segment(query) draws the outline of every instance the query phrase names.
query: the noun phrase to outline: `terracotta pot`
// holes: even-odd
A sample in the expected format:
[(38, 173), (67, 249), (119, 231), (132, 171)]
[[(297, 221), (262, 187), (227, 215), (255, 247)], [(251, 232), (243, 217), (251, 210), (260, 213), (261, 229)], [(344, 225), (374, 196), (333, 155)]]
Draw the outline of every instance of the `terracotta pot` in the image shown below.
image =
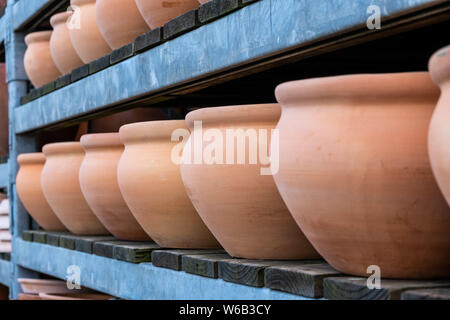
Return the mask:
[(96, 9), (96, 17), (100, 31), (104, 38), (112, 49), (117, 49), (134, 41), (138, 36), (147, 32), (150, 30), (138, 9), (134, 0), (97, 0)]
[(140, 241), (151, 240), (140, 226), (128, 208), (120, 192), (117, 180), (117, 169), (119, 161), (124, 149), (124, 145), (120, 140), (118, 133), (105, 133), (103, 134), (92, 134), (86, 135), (81, 138), (81, 143), (86, 153), (86, 155), (81, 166), (79, 174), (80, 183), (83, 194), (90, 207), (105, 227), (118, 239), (134, 241)]
[(93, 293), (80, 294), (80, 293), (61, 294), (55, 295), (57, 294), (52, 294), (40, 293), (39, 296), (41, 300), (110, 300), (114, 298), (114, 297), (108, 295)]
[(69, 30), (71, 40), (74, 47), (79, 56), (84, 63), (89, 63), (108, 54), (112, 51), (110, 47), (103, 37), (97, 24), (95, 10), (96, 0), (71, 0), (71, 5), (75, 10), (71, 18), (71, 23), (74, 27)]
[(66, 142), (44, 145), (43, 150), (46, 157), (46, 162), (41, 175), (41, 185), (46, 199), (57, 216), (70, 232), (81, 235), (99, 235), (108, 234), (107, 230), (103, 226), (88, 205), (82, 193), (79, 181), (79, 170), (85, 155), (83, 148), (79, 142)]
[[(264, 166), (260, 158), (251, 165), (249, 156), (258, 150), (258, 144), (247, 143), (239, 149), (237, 140), (232, 149), (236, 158), (240, 152), (247, 159), (238, 165), (237, 160), (227, 161), (232, 152), (227, 147), (227, 130), (268, 130), (268, 138), (275, 127), (281, 113), (280, 107), (276, 104), (260, 105), (235, 106), (201, 109), (190, 113), (185, 117), (192, 134), (184, 151), (181, 167), (182, 178), (189, 196), (204, 222), (224, 248), (231, 256), (252, 259), (311, 259), (319, 256), (297, 226), (282, 200), (271, 175), (263, 175), (260, 169)], [(203, 159), (202, 163), (195, 162), (194, 150), (201, 150), (204, 155), (210, 142), (196, 143), (195, 135), (200, 133), (201, 129), (206, 135), (214, 130), (223, 136), (222, 144), (219, 148), (223, 155), (223, 164)], [(202, 129), (194, 128), (194, 121), (202, 121)]]
[[(22, 291), (26, 294), (32, 294), (47, 293), (60, 294), (73, 293), (74, 290), (68, 289), (66, 281), (50, 279), (38, 279), (20, 278), (17, 279), (20, 284)], [(83, 289), (77, 290), (78, 293), (84, 293), (89, 291), (89, 289)]]
[(447, 46), (434, 54), (430, 60), (429, 67), (433, 81), (442, 88), (441, 95), (433, 115), (429, 132), (429, 152), (432, 168), (439, 186), (447, 201), (450, 205), (450, 149), (448, 148), (450, 136), (450, 128), (447, 120), (450, 116), (450, 46)]
[(24, 65), (26, 73), (33, 85), (36, 88), (53, 81), (61, 75), (61, 74), (52, 58), (50, 51), (50, 45), (49, 43), (52, 32), (50, 31), (44, 31), (40, 32), (29, 33), (25, 38), (25, 41), (28, 46), (24, 57)]
[(183, 120), (175, 121), (156, 121), (131, 124), (124, 126), (120, 129), (120, 137), (125, 146), (125, 150), (119, 163), (118, 172), (118, 179), (121, 192), (132, 213), (143, 228), (153, 240), (163, 247), (178, 248), (214, 248), (219, 246), (217, 242), (201, 220), (187, 196), (180, 175), (179, 166), (171, 160), (172, 149), (178, 144), (171, 141), (171, 135), (174, 130), (181, 128), (187, 129)]
[(180, 15), (198, 7), (200, 3), (196, 0), (179, 0), (175, 1), (157, 0), (135, 0), (138, 8), (148, 25), (152, 29), (163, 26), (167, 22), (172, 19)]
[(25, 208), (37, 223), (44, 229), (48, 231), (66, 231), (65, 227), (57, 217), (50, 207), (42, 191), (41, 184), (41, 173), (45, 163), (45, 157), (43, 153), (30, 153), (28, 154), (22, 154), (18, 156), (18, 162), (20, 165), (20, 169), (17, 174), (16, 183), (17, 192)]
[(39, 295), (28, 294), (20, 293), (18, 295), (18, 300), (42, 300), (39, 296)]
[(8, 107), (9, 109), (8, 103), (9, 101), (8, 84), (6, 81), (6, 63), (0, 63), (0, 156), (9, 154), (9, 116)]
[(372, 265), (380, 266), (382, 278), (434, 278), (450, 276), (450, 210), (440, 192), (432, 174), (427, 152), (427, 133), (430, 120), (439, 92), (427, 73), (402, 73), (398, 74), (358, 75), (315, 79), (285, 83), (277, 88), (276, 95), (282, 106), (282, 116), (278, 126), (280, 134), (280, 168), (275, 180), (282, 196), (298, 224), (319, 253), (336, 269), (352, 275), (368, 276), (367, 268)]
[(61, 74), (67, 74), (76, 68), (83, 65), (83, 62), (75, 50), (72, 44), (67, 23), (68, 19), (72, 16), (73, 12), (62, 12), (52, 16), (50, 22), (53, 28), (52, 35), (50, 39), (50, 49), (52, 57)]

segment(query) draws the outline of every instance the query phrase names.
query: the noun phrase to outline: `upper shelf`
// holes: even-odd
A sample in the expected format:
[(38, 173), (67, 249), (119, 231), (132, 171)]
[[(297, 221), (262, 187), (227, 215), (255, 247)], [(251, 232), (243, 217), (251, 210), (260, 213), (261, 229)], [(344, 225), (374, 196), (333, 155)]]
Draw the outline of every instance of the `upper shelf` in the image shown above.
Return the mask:
[[(43, 20), (47, 20), (51, 14), (67, 7), (69, 0), (18, 0), (13, 6), (12, 11), (13, 17), (12, 21), (13, 25), (12, 27), (14, 31), (25, 30), (29, 31), (35, 29)], [(50, 27), (49, 23), (47, 27)]]
[[(144, 52), (34, 100), (16, 109), (15, 133), (24, 133), (52, 126), (62, 122), (79, 119), (114, 107), (129, 105), (141, 99), (159, 99), (163, 96), (182, 94), (187, 91), (208, 86), (228, 78), (263, 69), (282, 62), (309, 56), (347, 46), (351, 43), (372, 39), (416, 23), (422, 24), (430, 18), (442, 17), (443, 13), (448, 15), (450, 0), (426, 0), (368, 1), (364, 0), (343, 2), (338, 0), (305, 1), (291, 0), (262, 0), (241, 9), (220, 19), (202, 26)], [(368, 29), (366, 23), (369, 16), (367, 7), (371, 4), (378, 4), (382, 17), (382, 29), (377, 31)]]

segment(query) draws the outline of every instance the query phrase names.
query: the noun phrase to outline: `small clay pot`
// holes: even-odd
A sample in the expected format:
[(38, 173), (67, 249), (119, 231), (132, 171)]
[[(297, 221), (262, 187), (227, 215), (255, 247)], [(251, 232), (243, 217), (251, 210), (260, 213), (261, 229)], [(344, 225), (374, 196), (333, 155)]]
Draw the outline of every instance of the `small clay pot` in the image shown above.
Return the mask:
[(63, 12), (54, 15), (51, 17), (50, 22), (53, 28), (52, 35), (50, 41), (50, 49), (52, 57), (61, 74), (67, 74), (76, 68), (83, 65), (83, 62), (75, 50), (72, 44), (67, 23), (68, 19), (72, 16), (73, 12)]
[[(227, 148), (230, 130), (242, 130), (246, 132), (264, 130), (268, 138), (264, 141), (270, 146), (271, 130), (275, 128), (281, 113), (280, 105), (274, 104), (262, 105), (232, 106), (200, 109), (189, 113), (186, 117), (187, 124), (192, 133), (184, 150), (181, 166), (181, 175), (188, 194), (202, 219), (222, 246), (231, 256), (250, 259), (313, 259), (319, 256), (297, 226), (281, 198), (271, 175), (266, 175), (261, 169), (271, 164), (264, 165), (259, 157), (252, 163), (249, 155), (263, 147), (249, 141), (239, 148), (237, 139), (233, 138), (235, 142), (233, 147)], [(206, 158), (201, 161), (195, 160), (195, 154), (198, 149), (201, 155), (207, 154), (207, 148), (212, 142), (205, 139), (208, 134), (217, 135), (220, 142), (219, 150), (215, 154), (224, 156), (214, 161)], [(238, 153), (245, 155), (245, 161), (238, 163)], [(202, 128), (193, 126), (195, 121), (202, 121)], [(235, 159), (227, 160), (233, 151)], [(195, 138), (204, 133), (204, 139)], [(255, 142), (263, 136), (257, 136)], [(197, 145), (196, 141), (202, 141)], [(264, 151), (268, 154), (268, 148)]]
[(45, 163), (45, 157), (43, 153), (30, 153), (28, 154), (22, 154), (18, 156), (18, 162), (20, 165), (20, 169), (17, 174), (16, 183), (17, 192), (25, 208), (37, 223), (44, 229), (48, 231), (66, 231), (65, 227), (57, 217), (49, 205), (42, 191), (41, 184), (41, 173)]
[(198, 7), (200, 3), (196, 0), (179, 0), (175, 1), (155, 0), (135, 0), (140, 12), (144, 18), (149, 27), (152, 29), (160, 27), (170, 20), (180, 15)]
[(6, 63), (0, 63), (0, 156), (7, 155), (9, 154), (9, 107), (8, 102), (9, 104), (9, 98), (8, 85), (6, 81)]
[(42, 31), (28, 34), (25, 38), (25, 41), (28, 46), (24, 57), (24, 65), (26, 73), (32, 84), (36, 88), (53, 81), (61, 75), (61, 74), (52, 58), (50, 50), (50, 40), (52, 32), (50, 31)]
[(282, 116), (278, 125), (280, 146), (279, 170), (275, 177), (278, 188), (295, 220), (317, 250), (331, 266), (344, 273), (366, 277), (373, 273), (368, 267), (375, 266), (380, 268), (381, 278), (444, 278), (450, 276), (450, 209), (442, 195), (433, 176), (427, 151), (427, 136), (431, 117), (439, 95), (439, 89), (431, 80), (428, 73), (410, 73), (341, 76), (314, 79), (284, 83), (276, 89), (276, 96), (282, 107)]
[(41, 175), (41, 185), (46, 199), (57, 216), (70, 232), (80, 235), (101, 235), (108, 234), (108, 232), (89, 207), (82, 193), (79, 181), (79, 170), (85, 155), (83, 148), (79, 142), (67, 142), (63, 143), (48, 144), (43, 147), (43, 151), (46, 157), (46, 162)]
[(429, 67), (432, 79), (441, 89), (441, 95), (434, 112), (430, 126), (428, 143), (431, 165), (439, 186), (450, 206), (450, 151), (449, 147), (450, 135), (450, 127), (448, 121), (450, 114), (450, 46), (447, 46), (434, 54), (430, 60)]
[(111, 48), (105, 40), (102, 35), (97, 24), (95, 8), (96, 4), (96, 0), (71, 0), (71, 5), (74, 10), (74, 12), (71, 18), (71, 28), (69, 28), (69, 32), (72, 43), (81, 60), (86, 64), (92, 61), (111, 53)]
[(117, 169), (119, 161), (124, 149), (124, 145), (120, 140), (118, 133), (106, 133), (102, 134), (92, 134), (84, 135), (81, 139), (81, 143), (86, 153), (79, 174), (81, 189), (89, 206), (109, 232), (119, 239), (133, 241), (147, 241), (151, 240), (138, 223), (128, 208), (120, 192), (117, 180)]
[(106, 41), (112, 49), (117, 49), (132, 42), (140, 35), (149, 31), (150, 29), (143, 18), (138, 9), (134, 0), (97, 0), (96, 9), (96, 18), (101, 33)]
[(177, 129), (187, 129), (184, 121), (172, 121), (154, 121), (130, 124), (123, 126), (120, 130), (120, 137), (125, 146), (125, 150), (120, 160), (118, 170), (118, 178), (119, 186), (126, 203), (137, 220), (150, 237), (162, 247), (194, 249), (209, 248), (217, 248), (219, 245), (198, 215), (186, 194), (180, 175), (179, 165), (172, 161), (172, 150), (179, 143), (171, 140), (172, 132)]
[(39, 296), (41, 300), (110, 300), (114, 298), (113, 296), (95, 293), (80, 293), (58, 294), (54, 294), (40, 293)]

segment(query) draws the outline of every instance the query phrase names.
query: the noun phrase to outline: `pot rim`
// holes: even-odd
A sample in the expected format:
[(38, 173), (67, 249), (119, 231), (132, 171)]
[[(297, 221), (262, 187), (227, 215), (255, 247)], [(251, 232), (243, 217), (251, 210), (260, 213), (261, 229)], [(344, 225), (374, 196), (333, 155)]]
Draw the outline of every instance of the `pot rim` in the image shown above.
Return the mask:
[(440, 92), (439, 88), (433, 83), (428, 72), (404, 72), (402, 73), (362, 74), (347, 75), (317, 78), (286, 82), (276, 87), (275, 94), (277, 99), (283, 107), (292, 102), (318, 100), (323, 101), (329, 99), (335, 100), (340, 98), (348, 100), (357, 98), (363, 100), (375, 100), (379, 101), (384, 98), (409, 97), (415, 100), (422, 99), (428, 99), (432, 96), (438, 96)]
[(40, 152), (35, 152), (37, 153), (28, 153), (20, 154), (17, 158), (17, 160), (20, 165), (27, 164), (44, 164), (46, 159), (44, 153)]
[(168, 142), (169, 141), (174, 130), (179, 129), (183, 129), (188, 130), (185, 120), (162, 120), (160, 121), (150, 121), (133, 123), (125, 125), (120, 128), (119, 133), (121, 141), (125, 144), (133, 141), (150, 140), (160, 138), (168, 138)]
[(67, 21), (73, 14), (73, 12), (71, 11), (66, 11), (64, 12), (58, 13), (52, 16), (50, 20), (50, 23), (52, 27), (54, 27), (59, 24), (67, 22)]
[(42, 149), (43, 152), (46, 156), (51, 155), (57, 154), (72, 153), (83, 153), (84, 155), (84, 150), (80, 142), (59, 142), (57, 143), (53, 143), (45, 145)]
[(73, 5), (82, 5), (90, 3), (94, 3), (97, 1), (95, 0), (71, 0), (70, 4)]
[(32, 32), (25, 36), (25, 42), (27, 45), (28, 47), (31, 43), (42, 42), (49, 42), (52, 34), (52, 31), (40, 31), (38, 32)]
[(281, 114), (281, 109), (280, 105), (276, 103), (270, 104), (259, 104), (243, 105), (227, 106), (203, 108), (188, 113), (186, 117), (186, 122), (191, 132), (194, 128), (194, 121), (202, 120), (202, 124), (216, 124), (218, 123), (223, 124), (228, 123), (232, 124), (262, 122), (273, 122), (276, 124), (280, 118)]
[(448, 45), (442, 48), (441, 48), (434, 53), (431, 57), (429, 61), (428, 67), (431, 76), (433, 80), (436, 84), (441, 85), (445, 82), (449, 81), (450, 77), (448, 76), (448, 72), (450, 65), (450, 45)]
[(114, 132), (112, 133), (104, 133), (90, 134), (86, 134), (81, 137), (80, 142), (84, 149), (87, 150), (105, 147), (124, 147), (123, 143), (121, 142), (119, 133)]

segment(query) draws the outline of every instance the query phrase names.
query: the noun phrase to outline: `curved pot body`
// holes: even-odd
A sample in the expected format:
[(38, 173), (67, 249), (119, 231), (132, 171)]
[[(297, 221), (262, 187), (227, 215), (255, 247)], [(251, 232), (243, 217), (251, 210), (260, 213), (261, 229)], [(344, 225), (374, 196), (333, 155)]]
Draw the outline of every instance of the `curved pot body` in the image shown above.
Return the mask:
[(450, 46), (447, 46), (434, 54), (430, 60), (429, 67), (433, 81), (441, 87), (441, 95), (433, 115), (430, 127), (429, 136), (429, 152), (432, 168), (440, 188), (450, 206), (450, 127), (448, 121), (450, 118)]
[(24, 58), (24, 65), (27, 75), (35, 88), (40, 87), (47, 83), (53, 81), (61, 75), (61, 74), (52, 58), (50, 50), (50, 39), (52, 32), (50, 31), (44, 31), (40, 32), (29, 33), (25, 38), (25, 40), (27, 47)]
[(96, 17), (100, 31), (106, 41), (112, 49), (117, 49), (132, 42), (140, 35), (149, 31), (150, 29), (140, 13), (134, 0), (97, 0), (96, 9)]
[(65, 227), (57, 217), (49, 205), (42, 191), (41, 182), (41, 175), (45, 162), (45, 157), (43, 153), (31, 153), (29, 154), (22, 154), (18, 156), (18, 162), (20, 165), (20, 169), (17, 174), (16, 183), (17, 192), (25, 208), (37, 223), (44, 229), (48, 231), (66, 231)]
[[(268, 148), (258, 147), (257, 139), (264, 137), (261, 133), (253, 140), (249, 138), (243, 147), (239, 147), (238, 139), (232, 138), (229, 131), (241, 129), (245, 132), (266, 132), (267, 137), (264, 141), (270, 146), (271, 129), (274, 129), (281, 113), (279, 105), (270, 103), (269, 105), (255, 105), (209, 108), (193, 111), (187, 115), (186, 121), (192, 133), (184, 150), (181, 173), (188, 195), (204, 222), (225, 249), (231, 256), (252, 259), (307, 259), (319, 257), (316, 252), (297, 226), (282, 200), (271, 175), (263, 174), (262, 168), (270, 166), (268, 161), (264, 166), (264, 159), (258, 156), (258, 150), (268, 156)], [(219, 142), (215, 154), (220, 155), (215, 160), (206, 158), (199, 162), (195, 154), (205, 155), (212, 142), (207, 135), (215, 136), (214, 141)], [(202, 121), (202, 128), (194, 127), (194, 121)], [(237, 162), (240, 153), (245, 156), (244, 161)], [(227, 141), (235, 141), (233, 146), (227, 148)], [(253, 153), (257, 159), (250, 164), (250, 158)], [(203, 142), (199, 138), (203, 131)]]
[(198, 7), (200, 3), (196, 0), (183, 0), (173, 1), (169, 2), (164, 0), (135, 0), (138, 8), (145, 20), (149, 27), (152, 29), (160, 27), (170, 20), (180, 15)]
[(7, 155), (9, 154), (9, 104), (8, 106), (9, 99), (8, 84), (6, 81), (6, 63), (0, 63), (0, 156)]
[(119, 239), (134, 241), (149, 241), (150, 239), (138, 223), (128, 208), (120, 192), (117, 180), (117, 169), (119, 161), (125, 147), (121, 142), (118, 133), (105, 133), (103, 134), (94, 134), (84, 135), (81, 139), (81, 143), (86, 153), (80, 169), (79, 176), (81, 189), (86, 200), (92, 210), (109, 232)]
[(62, 12), (52, 16), (50, 22), (53, 28), (53, 31), (50, 40), (50, 49), (52, 57), (61, 74), (67, 74), (79, 66), (83, 65), (83, 62), (75, 50), (72, 44), (67, 23), (68, 19), (72, 16), (73, 12)]
[(125, 146), (125, 150), (119, 163), (118, 178), (120, 189), (127, 204), (137, 220), (150, 237), (162, 247), (177, 248), (215, 248), (219, 246), (217, 242), (201, 220), (187, 196), (180, 176), (179, 165), (172, 161), (172, 151), (178, 142), (171, 142), (171, 136), (173, 131), (180, 128), (187, 131), (185, 121), (154, 121), (131, 124), (123, 126), (120, 130), (120, 137)]
[(80, 58), (85, 64), (102, 57), (112, 52), (110, 47), (103, 37), (99, 29), (96, 18), (95, 5), (96, 7), (96, 0), (71, 0), (71, 6), (75, 9), (73, 14), (71, 17), (71, 25), (73, 26), (69, 31), (70, 37), (73, 45)]
[(99, 235), (108, 234), (107, 230), (103, 226), (88, 205), (82, 193), (79, 181), (79, 170), (85, 155), (83, 148), (79, 142), (67, 142), (44, 145), (43, 150), (46, 157), (46, 162), (41, 175), (41, 185), (45, 196), (50, 206), (60, 220), (71, 233), (82, 235)]
[(323, 78), (285, 83), (276, 88), (276, 96), (282, 107), (282, 116), (278, 125), (280, 136), (280, 168), (275, 180), (282, 196), (298, 224), (319, 253), (337, 270), (353, 275), (368, 276), (368, 267), (374, 265), (380, 267), (382, 278), (434, 278), (450, 276), (450, 210), (440, 192), (432, 174), (427, 152), (427, 133), (430, 120), (439, 92), (427, 73), (401, 73), (397, 74), (359, 75)]

